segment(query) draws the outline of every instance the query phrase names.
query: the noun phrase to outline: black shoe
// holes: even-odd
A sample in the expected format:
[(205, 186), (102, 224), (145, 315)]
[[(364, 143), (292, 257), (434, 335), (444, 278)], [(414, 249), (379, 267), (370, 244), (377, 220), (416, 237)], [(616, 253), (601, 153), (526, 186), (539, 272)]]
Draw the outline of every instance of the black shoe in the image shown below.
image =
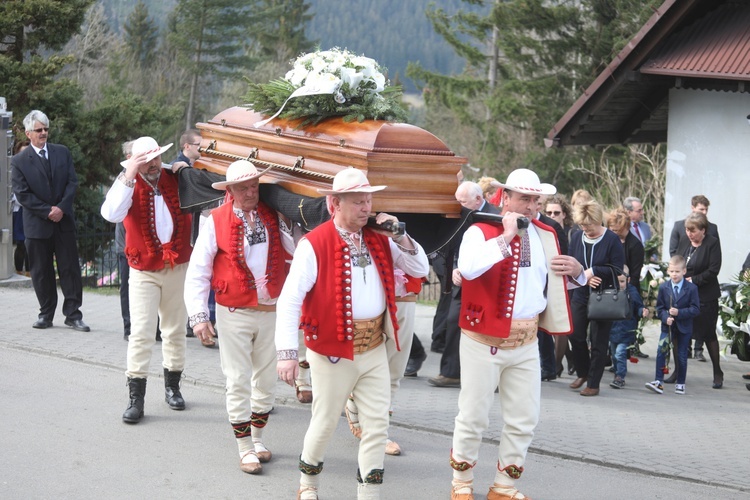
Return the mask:
[(432, 343), (430, 348), (431, 352), (438, 353), (443, 353), (444, 351), (444, 345), (442, 344)]
[(461, 387), (460, 378), (450, 378), (439, 375), (439, 376), (428, 379), (428, 383), (433, 386), (438, 387), (459, 388)]
[(191, 338), (195, 337), (195, 335), (193, 329), (189, 326), (187, 326), (186, 338), (187, 337)]
[(742, 378), (746, 380), (750, 380), (750, 373), (747, 373), (742, 375)]
[(39, 318), (32, 326), (33, 328), (38, 329), (42, 329), (51, 328), (53, 325), (52, 321), (43, 318)]
[(695, 350), (694, 357), (697, 361), (703, 362), (707, 362), (706, 358), (704, 357), (703, 352), (702, 350)]
[(409, 358), (408, 362), (405, 369), (404, 376), (407, 377), (416, 377), (418, 372), (427, 356), (425, 352), (422, 352), (422, 355), (415, 358)]
[(162, 342), (162, 339), (161, 332), (158, 328), (155, 337), (155, 341), (158, 342)]
[(165, 400), (171, 409), (176, 410), (185, 410), (185, 402), (181, 394), (179, 386), (182, 374), (182, 371), (170, 371), (166, 368), (164, 368), (165, 392)]
[(555, 373), (548, 373), (542, 372), (541, 377), (541, 381), (552, 381), (556, 380), (557, 376)]
[(90, 332), (90, 327), (84, 323), (81, 319), (72, 320), (66, 319), (64, 323), (67, 326), (71, 327), (75, 330), (83, 332)]
[(639, 350), (636, 352), (635, 353), (636, 357), (640, 358), (645, 359), (649, 358), (649, 355), (644, 353)]
[(750, 383), (748, 383), (747, 385), (746, 383), (746, 387), (750, 392)]

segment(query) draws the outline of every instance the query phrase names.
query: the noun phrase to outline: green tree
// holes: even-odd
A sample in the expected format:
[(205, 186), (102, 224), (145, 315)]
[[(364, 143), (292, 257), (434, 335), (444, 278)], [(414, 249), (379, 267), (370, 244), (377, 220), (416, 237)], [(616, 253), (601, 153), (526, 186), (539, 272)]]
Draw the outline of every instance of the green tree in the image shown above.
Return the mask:
[(62, 48), (79, 29), (88, 8), (95, 0), (4, 0), (0, 5), (0, 86), (0, 94), (6, 97), (9, 108), (19, 114), (34, 108), (49, 110), (55, 109), (60, 102), (68, 102), (68, 97), (76, 93), (71, 82), (54, 82), (55, 76), (74, 58), (65, 55), (48, 53)]
[(178, 0), (173, 14), (174, 18), (170, 23), (169, 42), (176, 52), (178, 61), (188, 71), (190, 80), (189, 91), (185, 114), (185, 129), (193, 127), (196, 106), (199, 99), (199, 90), (223, 79), (236, 79), (252, 68), (257, 59), (252, 56), (252, 30), (256, 1), (239, 3), (234, 0)]
[(315, 46), (316, 42), (309, 40), (306, 35), (305, 26), (315, 17), (309, 13), (310, 7), (306, 0), (260, 0), (255, 24), (254, 35), (257, 39), (258, 45), (257, 51), (262, 59), (274, 62), (287, 62), (302, 53), (312, 50)]
[(464, 9), (453, 14), (432, 6), (426, 11), (435, 29), (467, 63), (465, 69), (460, 75), (450, 76), (428, 71), (418, 64), (409, 64), (406, 75), (418, 81), (423, 89), (427, 106), (427, 128), (440, 135), (433, 127), (445, 129), (447, 138), (470, 149), (463, 151), (483, 173), (500, 177), (517, 166), (533, 166), (546, 179), (562, 184), (564, 188), (581, 187), (580, 177), (574, 180), (569, 171), (558, 167), (574, 161), (588, 153), (583, 149), (545, 150), (541, 139), (602, 68), (652, 13), (651, 7), (660, 1), (608, 0), (515, 0), (501, 1), (463, 0), (467, 6), (492, 4), (489, 12)]
[(149, 15), (147, 6), (140, 0), (127, 19), (124, 25), (123, 37), (127, 51), (132, 58), (142, 67), (150, 67), (154, 61), (158, 38), (158, 28), (155, 22)]

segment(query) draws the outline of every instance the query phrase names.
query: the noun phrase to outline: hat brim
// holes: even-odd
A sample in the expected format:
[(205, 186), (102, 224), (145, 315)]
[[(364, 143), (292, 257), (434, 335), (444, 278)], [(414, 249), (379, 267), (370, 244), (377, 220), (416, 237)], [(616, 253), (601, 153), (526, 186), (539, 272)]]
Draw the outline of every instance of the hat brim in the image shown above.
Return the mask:
[(223, 181), (212, 183), (212, 188), (219, 190), (226, 190), (227, 186), (233, 185), (255, 179), (261, 176), (273, 168), (273, 165), (262, 171), (258, 172), (254, 175), (235, 180), (229, 181)]
[(544, 183), (540, 183), (538, 188), (523, 187), (519, 186), (514, 186), (506, 184), (496, 183), (493, 182), (492, 185), (503, 189), (509, 191), (518, 192), (518, 193), (541, 196), (542, 195), (554, 195), (557, 191), (556, 187), (550, 184)]
[(354, 193), (372, 193), (377, 192), (383, 190), (387, 188), (384, 184), (379, 186), (359, 187), (354, 189), (337, 191), (329, 189), (316, 189), (320, 194), (327, 195), (345, 194)]
[[(156, 151), (153, 152), (146, 155), (146, 163), (161, 155), (165, 152), (172, 147), (173, 143), (169, 143), (168, 145), (161, 147)], [(126, 167), (127, 160), (121, 161), (121, 166)]]

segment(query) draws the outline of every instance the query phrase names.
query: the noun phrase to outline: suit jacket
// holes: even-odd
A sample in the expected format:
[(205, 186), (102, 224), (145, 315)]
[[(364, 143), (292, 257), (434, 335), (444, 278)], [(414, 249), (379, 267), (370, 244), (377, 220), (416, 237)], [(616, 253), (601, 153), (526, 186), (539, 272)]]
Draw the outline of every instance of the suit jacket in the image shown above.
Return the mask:
[[(25, 235), (29, 238), (49, 238), (53, 236), (54, 225), (59, 224), (61, 231), (75, 232), (75, 222), (73, 202), (78, 183), (70, 151), (65, 146), (47, 143), (47, 148), (51, 171), (51, 179), (47, 174), (41, 158), (31, 146), (11, 158), (12, 174), (12, 186), (17, 199), (24, 209), (23, 220)], [(52, 206), (58, 206), (64, 214), (59, 223), (47, 219)]]
[(636, 289), (640, 290), (640, 276), (645, 257), (645, 251), (643, 246), (636, 236), (630, 233), (627, 236), (623, 245), (625, 254), (625, 263), (628, 267), (630, 276), (629, 283), (633, 285)]
[(644, 246), (646, 241), (647, 241), (652, 237), (650, 225), (642, 221), (637, 223), (642, 239), (638, 237), (632, 222), (630, 224), (630, 231)]
[[(681, 243), (688, 240), (685, 227), (685, 220), (683, 219), (675, 222), (670, 237), (669, 251), (670, 257), (675, 255)], [(720, 241), (717, 224), (709, 222), (706, 234), (714, 237)]]
[[(701, 303), (706, 303), (713, 300), (717, 300), (721, 294), (718, 278), (722, 263), (722, 255), (719, 240), (712, 236), (706, 235), (700, 247), (695, 250), (687, 264), (687, 270), (686, 277), (691, 277), (692, 281), (698, 288), (699, 297)], [(678, 248), (677, 254), (687, 257), (692, 246), (689, 239), (685, 238)]]
[(659, 286), (657, 300), (656, 313), (661, 321), (661, 330), (666, 333), (670, 330), (666, 322), (669, 316), (669, 311), (670, 307), (674, 307), (678, 309), (678, 313), (673, 324), (681, 334), (691, 334), (693, 330), (693, 320), (700, 312), (700, 303), (698, 286), (685, 280), (682, 285), (682, 288), (679, 295), (675, 297), (673, 291), (673, 284), (671, 280), (667, 280)]

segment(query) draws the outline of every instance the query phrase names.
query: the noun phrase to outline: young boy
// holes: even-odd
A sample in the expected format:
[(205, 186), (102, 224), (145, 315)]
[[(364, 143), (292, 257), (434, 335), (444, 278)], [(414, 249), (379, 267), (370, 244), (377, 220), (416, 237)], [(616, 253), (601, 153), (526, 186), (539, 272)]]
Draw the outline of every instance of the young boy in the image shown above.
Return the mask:
[(610, 348), (615, 376), (614, 380), (610, 383), (610, 387), (617, 389), (622, 389), (625, 385), (625, 377), (627, 373), (628, 348), (634, 344), (636, 340), (635, 332), (638, 326), (639, 318), (648, 316), (649, 312), (644, 306), (639, 290), (636, 287), (629, 283), (626, 275), (629, 271), (627, 266), (623, 266), (624, 274), (618, 276), (619, 285), (621, 289), (627, 289), (631, 299), (631, 315), (629, 319), (613, 322), (610, 334)]
[(671, 279), (660, 285), (657, 298), (656, 314), (662, 322), (662, 328), (656, 362), (656, 380), (645, 384), (647, 388), (659, 394), (663, 394), (663, 384), (666, 349), (662, 349), (662, 344), (668, 336), (670, 331), (677, 355), (676, 365), (677, 377), (675, 388), (675, 394), (685, 395), (685, 387), (687, 364), (687, 352), (692, 334), (692, 319), (700, 313), (700, 305), (697, 286), (684, 279), (686, 272), (686, 262), (683, 256), (675, 255), (670, 259), (667, 273)]

